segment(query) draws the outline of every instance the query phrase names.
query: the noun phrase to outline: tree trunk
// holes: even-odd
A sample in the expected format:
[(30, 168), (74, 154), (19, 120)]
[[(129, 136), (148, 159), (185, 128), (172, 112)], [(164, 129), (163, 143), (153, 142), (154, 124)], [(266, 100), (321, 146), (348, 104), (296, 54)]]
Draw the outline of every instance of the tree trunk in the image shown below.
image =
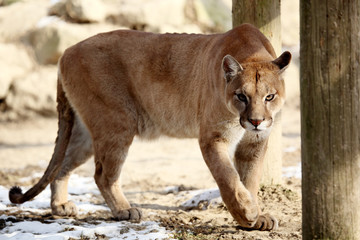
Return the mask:
[(303, 216), (303, 239), (360, 239), (360, 78), (360, 0), (339, 1), (335, 0), (301, 0), (300, 8), (301, 30), (301, 46), (300, 50), (301, 58), (301, 99), (302, 175)]
[[(232, 13), (233, 11), (233, 28), (243, 23), (250, 23), (259, 28), (262, 33), (271, 41), (277, 55), (279, 55), (281, 51), (281, 30), (280, 7), (280, 0), (233, 0)], [(280, 184), (282, 181), (282, 145), (281, 112), (276, 116), (274, 125), (269, 139), (268, 148), (265, 156), (263, 176), (261, 182), (264, 184)]]

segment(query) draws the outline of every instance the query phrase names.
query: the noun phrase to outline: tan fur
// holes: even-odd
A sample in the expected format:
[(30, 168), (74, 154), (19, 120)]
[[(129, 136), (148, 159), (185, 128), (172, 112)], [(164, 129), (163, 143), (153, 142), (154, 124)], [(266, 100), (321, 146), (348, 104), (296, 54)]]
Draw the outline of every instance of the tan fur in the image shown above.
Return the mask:
[[(60, 61), (59, 82), (66, 94), (66, 99), (58, 99), (60, 106), (69, 102), (77, 115), (72, 118), (75, 122), (62, 166), (43, 177), (51, 182), (52, 192), (51, 206), (54, 214), (61, 215), (76, 215), (76, 206), (67, 200), (67, 181), (71, 171), (84, 162), (94, 152), (96, 165), (95, 180), (103, 196), (115, 217), (121, 220), (139, 221), (141, 217), (141, 210), (131, 207), (121, 190), (119, 176), (129, 148), (135, 136), (150, 139), (163, 135), (181, 138), (198, 138), (203, 157), (218, 185), (224, 202), (232, 215), (242, 227), (255, 229), (270, 230), (277, 227), (277, 220), (270, 215), (261, 213), (257, 201), (257, 194), (263, 159), (266, 149), (268, 137), (276, 114), (282, 106), (285, 98), (284, 83), (281, 74), (292, 59), (290, 53), (286, 52), (276, 59), (274, 51), (268, 40), (253, 26), (245, 24), (226, 33), (213, 35), (179, 34), (156, 34), (131, 31), (116, 31), (100, 34), (77, 44), (66, 51)], [(229, 145), (235, 141), (239, 135), (243, 135), (235, 150), (234, 165), (228, 151)], [(20, 199), (24, 195), (13, 190), (13, 195)], [(60, 116), (59, 123), (65, 120)], [(60, 127), (59, 136), (63, 134)]]

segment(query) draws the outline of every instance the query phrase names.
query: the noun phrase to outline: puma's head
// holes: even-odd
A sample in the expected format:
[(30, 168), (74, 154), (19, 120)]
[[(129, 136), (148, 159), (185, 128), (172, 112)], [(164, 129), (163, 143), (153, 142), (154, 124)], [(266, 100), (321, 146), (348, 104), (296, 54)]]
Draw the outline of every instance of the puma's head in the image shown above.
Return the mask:
[(280, 57), (272, 61), (264, 62), (251, 62), (240, 65), (232, 56), (228, 55), (223, 58), (222, 67), (225, 73), (226, 85), (227, 106), (232, 113), (239, 114), (239, 120), (241, 125), (245, 130), (258, 132), (270, 129), (273, 123), (274, 118), (281, 108), (285, 99), (285, 87), (282, 74), (290, 62), (292, 55), (288, 52), (284, 52)]

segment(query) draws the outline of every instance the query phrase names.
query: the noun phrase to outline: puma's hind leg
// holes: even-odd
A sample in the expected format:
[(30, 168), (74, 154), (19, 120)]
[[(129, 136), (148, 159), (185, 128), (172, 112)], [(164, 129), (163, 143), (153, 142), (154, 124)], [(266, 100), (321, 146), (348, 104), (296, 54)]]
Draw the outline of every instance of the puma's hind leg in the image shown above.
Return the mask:
[(69, 144), (66, 153), (64, 161), (58, 174), (55, 179), (51, 184), (51, 207), (53, 215), (64, 216), (73, 216), (77, 215), (77, 210), (76, 205), (72, 202), (68, 200), (68, 181), (72, 171), (76, 168), (84, 163), (91, 157), (93, 153), (92, 142), (89, 132), (85, 126), (81, 121), (77, 115), (76, 118)]
[(122, 191), (120, 181), (120, 174), (128, 152), (128, 150), (132, 142), (135, 135), (135, 127), (132, 128), (131, 122), (124, 120), (120, 122), (112, 123), (109, 121), (106, 122), (107, 126), (112, 125), (114, 126), (107, 129), (97, 129), (97, 131), (92, 133), (94, 140), (94, 144), (95, 162), (96, 168), (94, 177), (97, 185), (103, 196), (114, 217), (119, 220), (126, 220), (136, 222), (140, 221), (141, 217), (141, 211), (136, 208), (132, 208), (126, 198)]

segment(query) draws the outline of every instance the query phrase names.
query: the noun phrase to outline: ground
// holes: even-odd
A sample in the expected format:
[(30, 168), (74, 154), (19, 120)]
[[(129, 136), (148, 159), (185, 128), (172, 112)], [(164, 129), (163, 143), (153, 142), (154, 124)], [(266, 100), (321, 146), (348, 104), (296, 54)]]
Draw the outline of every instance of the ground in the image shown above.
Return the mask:
[[(60, 224), (60, 230), (53, 230), (59, 232), (61, 239), (69, 238), (63, 233), (75, 233), (77, 228), (68, 226), (76, 226), (88, 229), (92, 226), (98, 226), (90, 233), (82, 229), (80, 235), (75, 234), (73, 238), (92, 239), (124, 239), (126, 234), (128, 239), (301, 239), (301, 210), (300, 179), (292, 176), (299, 176), (300, 147), (299, 114), (296, 104), (288, 104), (283, 111), (283, 137), (284, 181), (282, 185), (272, 186), (262, 186), (258, 196), (260, 200), (263, 211), (271, 213), (279, 219), (279, 229), (271, 232), (249, 231), (239, 228), (236, 223), (221, 202), (210, 204), (206, 201), (196, 202), (194, 206), (185, 208), (182, 204), (203, 190), (216, 188), (216, 184), (202, 159), (196, 139), (184, 140), (164, 138), (156, 141), (147, 142), (136, 139), (131, 148), (121, 177), (125, 194), (132, 204), (142, 208), (145, 216), (143, 225), (132, 224), (128, 225), (114, 221), (102, 198), (97, 190), (92, 177), (94, 170), (93, 158), (75, 172), (75, 179), (69, 183), (71, 188), (84, 178), (87, 183), (83, 186), (79, 187), (80, 191), (70, 190), (71, 198), (78, 204), (91, 204), (96, 207), (81, 208), (80, 215), (74, 219), (67, 219), (71, 222), (59, 222), (51, 216), (49, 205), (49, 188), (44, 197), (35, 198), (34, 203), (28, 207), (15, 206), (9, 203), (7, 197), (7, 190), (14, 185), (19, 185), (26, 188), (34, 184), (43, 172), (52, 153), (57, 129), (57, 119), (35, 119), (28, 121), (16, 123), (1, 123), (0, 128), (0, 183), (2, 194), (0, 194), (0, 239), (17, 239), (15, 234), (28, 234), (27, 230), (17, 225), (22, 222), (44, 224)], [(106, 231), (103, 235), (99, 224), (106, 224), (107, 227), (117, 227), (118, 234), (112, 235)], [(42, 234), (32, 233), (32, 239), (36, 239)], [(154, 232), (166, 235), (156, 235), (152, 238)], [(147, 229), (146, 235), (141, 231)]]

